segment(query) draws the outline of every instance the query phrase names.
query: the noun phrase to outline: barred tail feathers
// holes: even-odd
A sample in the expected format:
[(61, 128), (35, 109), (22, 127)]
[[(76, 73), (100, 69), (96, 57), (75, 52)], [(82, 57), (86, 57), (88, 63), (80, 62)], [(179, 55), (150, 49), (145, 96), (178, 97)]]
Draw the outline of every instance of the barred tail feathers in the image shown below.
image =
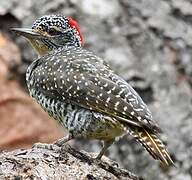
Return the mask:
[(169, 154), (165, 146), (158, 136), (153, 132), (152, 131), (142, 127), (134, 127), (136, 128), (131, 128), (131, 135), (137, 139), (145, 148), (151, 155), (154, 159), (158, 159), (159, 160), (164, 164), (168, 166), (174, 164), (174, 163)]

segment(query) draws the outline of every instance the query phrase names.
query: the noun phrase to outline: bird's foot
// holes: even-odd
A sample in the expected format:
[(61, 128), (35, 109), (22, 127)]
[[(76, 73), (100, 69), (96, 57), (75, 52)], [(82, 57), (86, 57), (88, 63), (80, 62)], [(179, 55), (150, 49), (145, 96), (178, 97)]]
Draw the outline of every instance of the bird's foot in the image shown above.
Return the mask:
[(62, 150), (62, 146), (67, 142), (73, 138), (71, 134), (68, 135), (56, 141), (52, 144), (40, 143), (35, 143), (32, 148), (46, 149), (49, 150), (60, 151)]
[(107, 162), (110, 166), (115, 167), (117, 167), (118, 169), (119, 165), (117, 162), (116, 162), (112, 160), (107, 158), (108, 159), (104, 162)]
[(36, 143), (31, 147), (33, 148), (44, 149), (51, 150), (60, 151), (61, 150), (61, 146), (60, 148), (56, 143), (52, 144), (40, 143)]
[(74, 138), (73, 137), (71, 134), (68, 135), (60, 139), (58, 139), (58, 140), (54, 142), (54, 146), (55, 145), (59, 147), (62, 147), (65, 143)]
[(95, 163), (97, 163), (104, 162), (113, 167), (119, 167), (119, 164), (116, 162), (112, 160), (105, 156), (102, 156), (102, 157), (98, 155), (98, 156), (92, 158)]

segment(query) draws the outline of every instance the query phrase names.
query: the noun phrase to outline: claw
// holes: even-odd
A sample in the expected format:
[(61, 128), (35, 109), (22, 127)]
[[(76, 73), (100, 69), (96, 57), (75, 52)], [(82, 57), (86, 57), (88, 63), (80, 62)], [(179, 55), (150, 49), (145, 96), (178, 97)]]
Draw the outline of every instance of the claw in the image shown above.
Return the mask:
[(60, 150), (61, 148), (55, 144), (51, 144), (41, 143), (36, 143), (31, 147), (34, 148), (42, 149), (53, 150)]

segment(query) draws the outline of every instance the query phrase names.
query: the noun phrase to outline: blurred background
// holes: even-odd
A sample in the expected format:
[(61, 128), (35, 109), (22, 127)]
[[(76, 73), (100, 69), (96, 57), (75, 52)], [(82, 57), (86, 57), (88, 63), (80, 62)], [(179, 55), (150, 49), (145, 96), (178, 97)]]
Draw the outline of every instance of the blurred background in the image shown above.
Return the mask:
[[(162, 138), (166, 142), (177, 167), (164, 168), (156, 161), (152, 159), (146, 151), (134, 140), (130, 137), (126, 136), (109, 148), (107, 156), (116, 161), (123, 167), (149, 180), (159, 179), (160, 180), (188, 180), (192, 179), (192, 2), (188, 0), (86, 0), (43, 0), (39, 1), (27, 0), (23, 1), (19, 0), (0, 0), (0, 125), (0, 150), (12, 150), (18, 148), (27, 148), (32, 146), (36, 142), (51, 142), (65, 135), (66, 131), (60, 127), (51, 119), (41, 109), (29, 96), (26, 88), (25, 77), (26, 68), (37, 56), (28, 43), (22, 38), (11, 33), (9, 27), (30, 27), (36, 18), (48, 14), (63, 14), (67, 16), (71, 16), (78, 21), (85, 39), (85, 47), (100, 56), (106, 59), (113, 69), (135, 88), (135, 89), (142, 97), (149, 107), (153, 114), (154, 118), (162, 128), (165, 134)], [(92, 142), (77, 140), (70, 143), (77, 148), (93, 152), (99, 152), (101, 144), (96, 141)]]

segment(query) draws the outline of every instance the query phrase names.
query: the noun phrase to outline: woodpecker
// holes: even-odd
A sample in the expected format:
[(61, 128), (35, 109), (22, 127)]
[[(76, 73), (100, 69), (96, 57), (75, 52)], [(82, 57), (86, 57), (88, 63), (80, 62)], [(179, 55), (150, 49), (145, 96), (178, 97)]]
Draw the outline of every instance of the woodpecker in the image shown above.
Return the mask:
[(91, 52), (83, 48), (84, 41), (83, 36), (77, 23), (73, 18), (60, 15), (45, 15), (36, 20), (30, 29), (22, 28), (13, 28), (12, 30), (28, 39), (40, 57), (28, 67), (26, 74), (26, 81), (31, 97), (35, 99), (40, 106), (54, 119), (69, 131), (68, 135), (55, 142), (56, 145), (61, 146), (68, 141), (74, 138), (96, 139), (103, 141), (103, 147), (97, 157), (100, 160), (102, 156), (108, 148), (117, 138), (125, 134), (129, 134), (136, 138), (154, 158), (167, 165), (174, 164), (165, 146), (159, 137), (161, 131), (160, 127), (156, 124), (149, 109), (135, 90), (123, 79), (114, 72), (103, 59)]

